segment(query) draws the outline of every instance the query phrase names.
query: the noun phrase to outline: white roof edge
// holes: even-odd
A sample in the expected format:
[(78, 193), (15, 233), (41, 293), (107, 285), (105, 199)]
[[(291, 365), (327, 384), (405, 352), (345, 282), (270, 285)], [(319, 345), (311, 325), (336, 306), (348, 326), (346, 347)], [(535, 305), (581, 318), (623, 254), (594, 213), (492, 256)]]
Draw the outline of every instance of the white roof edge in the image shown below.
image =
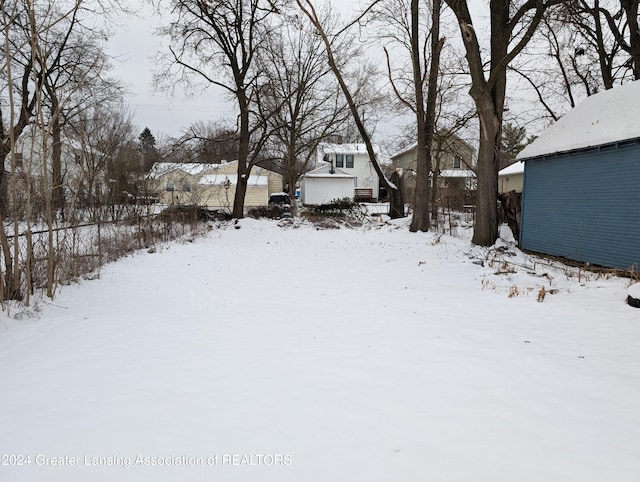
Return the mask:
[(499, 171), (499, 175), (505, 175), (520, 174), (524, 172), (524, 162), (522, 161), (517, 161), (512, 164), (506, 167)]

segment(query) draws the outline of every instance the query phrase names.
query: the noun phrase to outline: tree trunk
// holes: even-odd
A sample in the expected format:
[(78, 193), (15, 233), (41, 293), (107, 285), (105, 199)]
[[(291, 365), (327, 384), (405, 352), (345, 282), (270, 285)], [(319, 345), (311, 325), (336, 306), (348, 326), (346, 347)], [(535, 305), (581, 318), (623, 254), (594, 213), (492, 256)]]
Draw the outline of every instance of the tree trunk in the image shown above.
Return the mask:
[(58, 109), (56, 100), (52, 109), (53, 114), (52, 119), (52, 163), (51, 196), (51, 207), (54, 213), (59, 212), (63, 217), (64, 199), (61, 159), (62, 153), (61, 126), (59, 116), (57, 115)]
[(428, 145), (428, 127), (426, 123), (424, 100), (423, 84), (419, 37), (419, 0), (411, 0), (411, 51), (414, 89), (416, 106), (417, 147), (416, 152), (416, 176), (414, 208), (410, 230), (411, 232), (428, 231), (430, 222), (429, 211), (429, 197), (430, 149)]
[[(414, 68), (414, 82), (420, 82), (419, 87), (416, 83), (416, 93), (418, 130), (416, 194), (415, 206), (410, 231), (426, 231), (430, 228), (429, 193), (429, 175), (431, 171), (431, 163), (434, 135), (436, 125), (435, 112), (437, 99), (440, 56), (445, 39), (439, 39), (440, 24), (441, 0), (432, 0), (431, 56), (429, 70), (426, 106), (426, 112), (424, 108), (424, 100), (421, 81), (422, 77), (420, 70), (418, 36), (418, 0), (412, 0), (412, 44)], [(435, 176), (432, 189), (436, 191)], [(421, 145), (425, 146), (421, 151)]]
[(232, 212), (232, 217), (236, 219), (240, 219), (244, 217), (244, 205), (247, 188), (248, 180), (248, 175), (240, 174), (240, 167), (238, 171), (239, 172), (236, 187), (234, 198), (234, 204)]
[(499, 138), (498, 119), (490, 112), (479, 112), (481, 128), (480, 137), (479, 158), (476, 170), (477, 181), (476, 204), (476, 218), (472, 242), (477, 245), (490, 246), (494, 244), (498, 236), (497, 202), (498, 188), (498, 159), (496, 145), (500, 145)]
[(629, 37), (630, 53), (633, 64), (633, 72), (635, 80), (640, 80), (640, 26), (638, 20), (638, 11), (639, 9), (638, 0), (621, 0), (620, 3), (625, 12), (629, 29)]
[[(502, 120), (506, 88), (506, 70), (511, 61), (524, 49), (542, 20), (544, 12), (553, 4), (557, 4), (561, 0), (534, 1), (524, 2), (517, 8), (509, 0), (491, 0), (490, 5), (491, 32), (490, 37), (490, 64), (489, 79), (486, 78), (486, 65), (482, 58), (479, 42), (470, 16), (467, 0), (445, 0), (458, 19), (461, 34), (464, 44), (472, 82), (470, 94), (474, 100), (480, 123), (480, 147), (476, 173), (477, 177), (476, 218), (473, 239), (474, 244), (488, 246), (494, 243), (498, 235), (497, 208), (498, 172)], [(521, 34), (509, 52), (510, 41), (516, 26)], [(528, 25), (523, 25), (516, 20), (527, 19)]]
[(390, 201), (389, 214), (389, 218), (396, 219), (401, 218), (405, 216), (404, 205), (405, 205), (404, 196), (404, 183), (402, 170), (394, 170), (391, 177), (391, 182), (397, 187), (389, 192)]
[(602, 28), (599, 1), (597, 0), (594, 3), (594, 8), (592, 12), (595, 28), (595, 32), (600, 68), (601, 73), (605, 90), (612, 89), (614, 83), (611, 60), (606, 52), (604, 34)]
[(431, 213), (432, 219), (435, 219), (436, 224), (438, 221), (437, 217), (438, 215), (438, 210), (437, 199), (439, 178), (440, 168), (441, 146), (441, 140), (438, 144), (438, 149), (435, 156), (436, 163), (433, 169), (432, 176), (431, 204)]
[(309, 19), (317, 30), (323, 41), (327, 54), (328, 63), (344, 95), (359, 133), (363, 140), (372, 165), (380, 181), (387, 190), (390, 197), (390, 203), (389, 216), (393, 219), (405, 216), (404, 205), (404, 198), (403, 193), (395, 191), (402, 190), (402, 186), (389, 181), (384, 174), (378, 162), (376, 154), (369, 134), (366, 129), (361, 115), (355, 102), (352, 94), (344, 79), (343, 75), (335, 60), (330, 42), (316, 14), (312, 3), (308, 0), (296, 0), (297, 4)]
[[(232, 217), (236, 219), (240, 219), (244, 217), (244, 205), (247, 186), (252, 166), (248, 163), (250, 138), (249, 125), (249, 109), (247, 96), (245, 89), (239, 88), (236, 94), (240, 111), (240, 126), (238, 150), (238, 160), (236, 190), (234, 197), (234, 204), (232, 212)], [(242, 85), (243, 79), (238, 78), (236, 81), (238, 85)]]
[(14, 277), (14, 265), (10, 245), (4, 227), (4, 222), (0, 222), (0, 246), (3, 253), (5, 268), (4, 283), (0, 287), (2, 290), (2, 297), (1, 301), (12, 300), (20, 300), (22, 297), (20, 291), (19, 286)]

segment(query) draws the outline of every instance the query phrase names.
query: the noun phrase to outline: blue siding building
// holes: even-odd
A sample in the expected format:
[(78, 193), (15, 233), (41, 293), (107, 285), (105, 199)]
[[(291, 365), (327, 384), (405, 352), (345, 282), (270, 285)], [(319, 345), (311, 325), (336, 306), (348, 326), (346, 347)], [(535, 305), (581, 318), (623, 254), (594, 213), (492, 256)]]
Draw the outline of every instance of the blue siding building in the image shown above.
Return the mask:
[(638, 268), (640, 264), (640, 80), (591, 96), (563, 117), (517, 156), (525, 162), (520, 237), (520, 245), (523, 249), (595, 265), (625, 270)]

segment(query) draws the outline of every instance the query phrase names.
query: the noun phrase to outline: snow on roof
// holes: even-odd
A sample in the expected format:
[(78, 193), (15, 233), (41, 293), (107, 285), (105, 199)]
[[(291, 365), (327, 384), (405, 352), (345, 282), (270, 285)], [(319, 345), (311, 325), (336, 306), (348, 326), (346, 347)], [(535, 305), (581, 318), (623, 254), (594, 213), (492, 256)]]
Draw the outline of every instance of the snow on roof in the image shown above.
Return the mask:
[[(366, 144), (362, 143), (347, 143), (343, 144), (329, 143), (320, 143), (319, 148), (323, 153), (328, 154), (367, 154)], [(381, 152), (379, 146), (374, 144), (373, 147), (374, 151), (378, 156)]]
[[(461, 145), (467, 148), (472, 151), (475, 149), (469, 143), (456, 134), (452, 133), (447, 133), (447, 131), (439, 130), (436, 134), (434, 138), (434, 143), (442, 142), (443, 145), (449, 145), (456, 144)], [(390, 156), (392, 160), (409, 152), (417, 148), (417, 140)]]
[[(237, 175), (215, 174), (209, 174), (202, 177), (199, 182), (200, 185), (221, 185), (225, 184), (228, 180), (230, 184), (235, 186), (237, 183)], [(246, 183), (250, 186), (268, 186), (268, 176), (255, 176), (251, 175), (253, 176), (249, 176), (248, 183)]]
[(525, 159), (544, 155), (597, 146), (613, 142), (626, 140), (640, 137), (640, 81), (634, 81), (599, 93), (587, 98), (544, 131), (537, 139), (518, 154), (517, 159)]
[(393, 159), (411, 151), (416, 148), (417, 148), (417, 141), (416, 141), (390, 156), (392, 160)]
[(331, 174), (327, 172), (328, 173), (309, 174), (305, 174), (304, 177), (311, 178), (338, 178), (353, 179), (355, 176), (347, 174), (341, 173), (337, 173)]
[(472, 170), (454, 169), (446, 169), (441, 171), (440, 172), (439, 177), (456, 178), (472, 178), (476, 177), (474, 172)]
[(168, 173), (176, 170), (180, 170), (190, 175), (197, 175), (209, 168), (211, 168), (212, 164), (198, 163), (181, 163), (159, 162), (154, 164), (149, 174), (153, 178), (157, 178)]
[(304, 177), (311, 178), (346, 178), (353, 179), (355, 176), (337, 168), (333, 168), (333, 173), (331, 173), (331, 164), (326, 163), (321, 166), (304, 174)]
[(516, 161), (516, 162), (499, 171), (499, 175), (505, 175), (522, 174), (524, 171), (524, 163), (520, 161)]

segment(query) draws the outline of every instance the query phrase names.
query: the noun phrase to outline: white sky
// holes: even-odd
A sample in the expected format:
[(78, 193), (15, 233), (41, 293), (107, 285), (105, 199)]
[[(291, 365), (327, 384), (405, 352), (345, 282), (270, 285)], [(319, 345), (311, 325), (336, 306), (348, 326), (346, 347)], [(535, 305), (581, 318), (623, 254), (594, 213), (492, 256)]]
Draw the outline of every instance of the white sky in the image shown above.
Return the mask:
[(116, 59), (114, 63), (116, 74), (126, 85), (130, 93), (126, 98), (134, 115), (134, 121), (141, 129), (148, 127), (157, 140), (163, 136), (177, 136), (192, 123), (198, 121), (214, 121), (224, 117), (234, 116), (233, 106), (224, 100), (219, 92), (214, 92), (213, 88), (196, 98), (188, 98), (183, 95), (170, 96), (165, 92), (155, 90), (153, 83), (153, 71), (155, 67), (155, 53), (162, 48), (166, 40), (155, 35), (154, 30), (161, 24), (158, 15), (152, 16), (152, 9), (144, 2), (140, 16), (129, 16), (117, 30), (109, 43), (109, 50)]
[[(141, 5), (135, 5), (140, 11), (139, 16), (130, 16), (122, 20), (120, 27), (114, 28), (114, 36), (109, 40), (108, 50), (117, 59), (114, 63), (115, 73), (127, 86), (130, 94), (125, 97), (134, 115), (134, 122), (142, 129), (147, 126), (158, 140), (163, 136), (177, 136), (191, 124), (197, 121), (217, 121), (225, 119), (233, 121), (236, 115), (235, 105), (227, 99), (222, 89), (213, 86), (193, 97), (185, 96), (180, 88), (172, 97), (165, 92), (155, 90), (153, 83), (153, 71), (155, 67), (155, 54), (160, 50), (166, 50), (167, 40), (158, 36), (154, 32), (162, 23), (162, 18), (145, 2)], [(352, 8), (350, 5), (337, 0), (337, 7), (340, 11)], [(163, 8), (164, 23), (168, 23), (169, 15)]]
[[(129, 16), (121, 21), (121, 26), (113, 28), (114, 34), (108, 44), (109, 53), (117, 59), (114, 61), (115, 75), (125, 83), (130, 93), (125, 99), (129, 105), (134, 116), (134, 121), (140, 130), (147, 126), (158, 141), (167, 136), (178, 136), (191, 124), (197, 121), (217, 121), (225, 119), (233, 121), (236, 115), (234, 104), (226, 99), (222, 89), (211, 87), (192, 98), (180, 94), (181, 89), (171, 98), (166, 92), (155, 91), (153, 83), (154, 58), (159, 49), (166, 49), (167, 40), (155, 35), (154, 31), (161, 23), (161, 19), (145, 1), (142, 5), (136, 5), (140, 10), (139, 16)], [(407, 121), (397, 118), (385, 122), (377, 128), (377, 142), (399, 134), (399, 126)], [(352, 5), (336, 0), (337, 8), (345, 13), (351, 9)], [(474, 12), (474, 21), (482, 23), (484, 16)], [(163, 8), (164, 16), (168, 17), (167, 9)]]

